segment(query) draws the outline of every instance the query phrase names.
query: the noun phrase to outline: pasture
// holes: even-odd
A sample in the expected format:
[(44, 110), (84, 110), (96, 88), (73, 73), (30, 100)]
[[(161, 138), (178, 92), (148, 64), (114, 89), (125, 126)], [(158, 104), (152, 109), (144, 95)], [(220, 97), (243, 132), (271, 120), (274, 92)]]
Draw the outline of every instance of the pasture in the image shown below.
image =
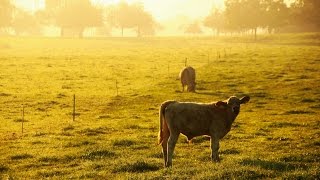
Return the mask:
[[(267, 178), (302, 179), (320, 179), (320, 34), (291, 35), (262, 35), (256, 43), (247, 37), (201, 38), (197, 37), (175, 38), (115, 38), (93, 39), (28, 38), (0, 37), (0, 179), (200, 179), (263, 179)], [(180, 101), (207, 102), (223, 100), (232, 95), (249, 95), (252, 99), (242, 109), (231, 130), (220, 143), (220, 163), (211, 162), (209, 138), (203, 137), (195, 138), (190, 145), (181, 134), (175, 149), (172, 168), (163, 168), (161, 146), (156, 145), (159, 126), (158, 110), (161, 103), (166, 100), (172, 99)], [(197, 93), (182, 93), (181, 83), (177, 78), (180, 70), (184, 67), (186, 58), (188, 64), (196, 69)], [(76, 118), (72, 121), (73, 95), (76, 95)]]

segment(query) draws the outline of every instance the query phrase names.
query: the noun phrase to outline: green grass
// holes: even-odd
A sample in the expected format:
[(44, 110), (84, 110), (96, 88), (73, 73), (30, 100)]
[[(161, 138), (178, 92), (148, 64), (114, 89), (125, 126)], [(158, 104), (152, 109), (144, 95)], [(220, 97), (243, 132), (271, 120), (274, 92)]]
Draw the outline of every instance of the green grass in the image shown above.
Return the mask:
[[(320, 179), (320, 173), (320, 129), (320, 83), (320, 41), (319, 34), (285, 34), (279, 35), (260, 36), (257, 42), (247, 37), (195, 38), (141, 38), (70, 39), (50, 38), (0, 38), (0, 179), (239, 179)], [(173, 168), (164, 169), (160, 146), (156, 145), (159, 125), (158, 112), (159, 105), (166, 100), (173, 99), (181, 101), (208, 102), (227, 99), (231, 95), (248, 95), (252, 98), (249, 103), (242, 106), (241, 112), (228, 135), (221, 141), (220, 148), (221, 163), (215, 163), (210, 160), (210, 143), (208, 137), (197, 137), (190, 143), (181, 135), (176, 146), (173, 162)], [(185, 57), (196, 70), (197, 76), (197, 93), (182, 93), (180, 83), (177, 79), (180, 69), (184, 67)], [(73, 99), (76, 94), (76, 119), (72, 121)], [(22, 106), (25, 112), (22, 121)], [(216, 56), (220, 51), (220, 59)], [(21, 130), (23, 122), (23, 135)]]

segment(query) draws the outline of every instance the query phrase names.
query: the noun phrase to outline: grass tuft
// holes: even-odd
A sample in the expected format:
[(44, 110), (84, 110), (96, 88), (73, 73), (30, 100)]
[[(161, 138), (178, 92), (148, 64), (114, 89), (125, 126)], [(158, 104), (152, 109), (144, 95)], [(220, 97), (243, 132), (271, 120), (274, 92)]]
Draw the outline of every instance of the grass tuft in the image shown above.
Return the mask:
[(268, 177), (268, 175), (259, 173), (259, 172), (254, 171), (250, 170), (241, 170), (237, 171), (228, 171), (224, 172), (221, 176), (218, 176), (218, 178), (213, 178), (216, 179), (241, 179), (245, 180), (250, 179), (263, 179)]
[(269, 96), (269, 94), (265, 92), (255, 92), (257, 93), (252, 93), (251, 96), (259, 98), (265, 98)]
[(309, 107), (315, 109), (320, 109), (320, 104), (315, 105)]
[(142, 129), (142, 127), (138, 125), (134, 124), (130, 125), (128, 125), (124, 128), (131, 129)]
[(223, 154), (240, 154), (240, 151), (239, 150), (231, 149), (226, 149), (228, 150), (224, 150), (219, 153)]
[(273, 123), (272, 123), (267, 127), (272, 128), (278, 128), (293, 127), (297, 127), (301, 126), (301, 125), (297, 123), (285, 122), (275, 122)]
[(11, 96), (11, 94), (5, 93), (0, 93), (0, 96), (5, 97)]
[(163, 156), (162, 152), (159, 152), (155, 153), (150, 154), (150, 156), (148, 157), (153, 158), (163, 158)]
[(210, 137), (206, 136), (200, 136), (202, 137), (197, 137), (192, 139), (189, 143), (200, 144), (198, 143), (209, 142), (210, 141)]
[(320, 162), (320, 156), (317, 154), (306, 154), (302, 155), (294, 155), (288, 156), (281, 158), (280, 157), (280, 161), (287, 162), (294, 162), (305, 163)]
[(122, 140), (116, 140), (113, 142), (113, 146), (122, 146), (126, 147), (131, 146), (136, 144), (133, 140), (129, 140), (126, 139)]
[(62, 129), (63, 131), (67, 131), (74, 130), (76, 128), (74, 126), (70, 125), (67, 126)]
[(11, 155), (11, 160), (20, 160), (24, 159), (33, 158), (33, 156), (29, 154), (20, 154), (12, 156)]
[(37, 176), (38, 175), (40, 177), (45, 178), (49, 178), (62, 176), (66, 173), (61, 172), (63, 171), (58, 171), (56, 170), (54, 171), (48, 171), (38, 172)]
[(306, 99), (302, 99), (301, 102), (306, 103), (310, 103), (317, 102), (313, 99), (305, 98)]
[(86, 141), (75, 142), (71, 142), (67, 143), (64, 147), (68, 148), (73, 147), (78, 147), (92, 145), (96, 143), (89, 141), (84, 140)]
[(78, 133), (83, 134), (89, 136), (96, 136), (102, 134), (106, 134), (106, 128), (102, 128), (100, 127), (98, 128), (93, 128), (95, 129), (91, 128), (87, 128), (83, 130), (82, 130)]
[(19, 118), (17, 119), (15, 119), (14, 122), (28, 122), (28, 120)]
[(314, 114), (314, 112), (313, 111), (299, 110), (289, 110), (291, 111), (287, 111), (283, 113), (284, 115), (299, 114)]
[(52, 157), (41, 157), (39, 160), (39, 162), (48, 163), (54, 163), (59, 162), (59, 158), (55, 156), (50, 156)]
[(140, 173), (148, 171), (156, 171), (160, 169), (160, 167), (154, 164), (151, 164), (144, 161), (138, 161), (133, 163), (124, 165), (119, 167), (114, 170), (115, 173), (120, 172), (135, 172)]
[(92, 150), (94, 151), (89, 151), (85, 153), (85, 154), (81, 156), (82, 159), (91, 160), (99, 159), (108, 158), (114, 157), (117, 155), (113, 152), (108, 150)]
[(245, 159), (239, 164), (244, 165), (248, 165), (258, 167), (260, 167), (267, 170), (272, 170), (282, 172), (288, 171), (292, 171), (296, 169), (297, 168), (293, 165), (288, 163), (280, 162), (268, 161), (257, 159), (258, 160)]
[(2, 164), (0, 164), (0, 173), (2, 173), (8, 171), (10, 169), (8, 167)]
[(312, 144), (315, 146), (320, 146), (320, 141), (317, 141)]

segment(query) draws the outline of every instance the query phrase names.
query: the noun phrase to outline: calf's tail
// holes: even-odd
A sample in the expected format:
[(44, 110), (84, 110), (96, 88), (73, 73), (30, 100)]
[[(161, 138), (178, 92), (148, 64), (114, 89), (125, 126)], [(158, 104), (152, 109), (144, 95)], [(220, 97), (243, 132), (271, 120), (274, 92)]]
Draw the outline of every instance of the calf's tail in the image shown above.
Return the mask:
[(165, 112), (166, 107), (170, 104), (174, 103), (176, 101), (164, 101), (166, 102), (162, 103), (159, 111), (159, 126), (160, 124), (158, 139), (158, 143), (159, 145), (162, 144), (164, 135), (164, 133), (168, 133), (168, 129), (167, 124), (164, 118)]

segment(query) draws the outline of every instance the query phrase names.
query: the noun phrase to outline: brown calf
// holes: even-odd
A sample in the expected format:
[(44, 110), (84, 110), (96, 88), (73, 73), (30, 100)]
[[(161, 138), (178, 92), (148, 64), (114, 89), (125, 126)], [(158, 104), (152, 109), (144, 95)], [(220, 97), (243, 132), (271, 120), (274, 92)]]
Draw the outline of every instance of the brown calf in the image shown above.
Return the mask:
[(176, 142), (180, 133), (184, 134), (190, 140), (194, 137), (204, 135), (210, 136), (211, 140), (212, 158), (213, 161), (219, 161), (218, 148), (219, 150), (219, 140), (223, 138), (230, 130), (232, 124), (240, 111), (240, 104), (245, 104), (250, 100), (250, 96), (245, 96), (240, 99), (234, 96), (233, 96), (226, 100), (207, 104), (186, 102), (168, 101), (165, 102), (161, 105), (159, 113), (160, 123), (159, 142), (162, 146), (165, 167), (172, 166), (172, 157)]

